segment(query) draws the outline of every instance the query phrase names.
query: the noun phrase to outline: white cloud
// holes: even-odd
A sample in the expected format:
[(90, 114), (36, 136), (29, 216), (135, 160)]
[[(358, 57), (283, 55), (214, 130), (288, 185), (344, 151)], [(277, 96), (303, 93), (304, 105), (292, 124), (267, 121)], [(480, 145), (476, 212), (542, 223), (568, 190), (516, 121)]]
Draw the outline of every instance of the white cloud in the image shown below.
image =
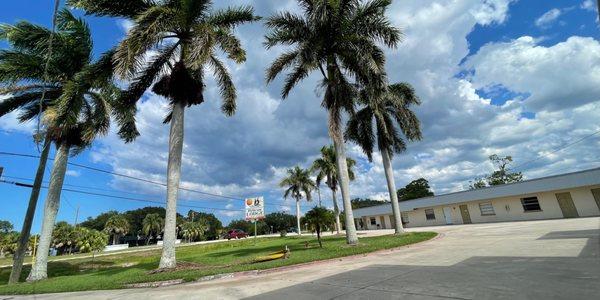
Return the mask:
[(74, 177), (79, 177), (81, 176), (81, 172), (76, 170), (67, 170), (66, 173), (67, 176)]
[(535, 21), (535, 25), (541, 28), (546, 28), (548, 27), (560, 17), (562, 13), (560, 9), (554, 8), (545, 13), (541, 16)]
[(585, 10), (592, 11), (596, 11), (596, 4), (591, 0), (584, 0), (580, 7)]

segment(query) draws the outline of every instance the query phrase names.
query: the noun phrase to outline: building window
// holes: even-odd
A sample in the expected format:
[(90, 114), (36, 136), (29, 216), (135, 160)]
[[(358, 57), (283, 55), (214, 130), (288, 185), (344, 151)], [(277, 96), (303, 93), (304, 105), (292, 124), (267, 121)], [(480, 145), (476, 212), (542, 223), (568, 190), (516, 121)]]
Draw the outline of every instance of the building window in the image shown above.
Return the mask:
[(408, 214), (407, 212), (401, 212), (401, 221), (404, 225), (405, 224), (409, 223), (409, 219)]
[(479, 205), (480, 211), (482, 216), (490, 216), (495, 215), (495, 212), (493, 206), (491, 202), (488, 202), (484, 203), (479, 203)]
[(425, 209), (426, 220), (435, 220), (436, 218), (435, 219), (435, 214), (433, 209)]
[(372, 217), (370, 219), (370, 224), (372, 225), (376, 225), (376, 218)]
[(541, 211), (541, 206), (540, 208), (539, 202), (537, 197), (529, 197), (525, 198), (522, 198), (521, 200), (523, 207), (524, 211), (527, 212), (537, 211)]

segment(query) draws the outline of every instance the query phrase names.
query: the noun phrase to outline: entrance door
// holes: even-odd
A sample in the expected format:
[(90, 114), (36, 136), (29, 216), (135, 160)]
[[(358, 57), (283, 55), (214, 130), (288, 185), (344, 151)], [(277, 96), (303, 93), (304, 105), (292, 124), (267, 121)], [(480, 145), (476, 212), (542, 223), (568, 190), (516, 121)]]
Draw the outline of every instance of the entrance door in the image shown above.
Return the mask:
[(451, 212), (451, 208), (449, 207), (445, 207), (444, 206), (443, 211), (445, 218), (446, 224), (453, 224), (452, 219)]
[(600, 188), (598, 189), (593, 189), (592, 192), (594, 198), (597, 205), (600, 211)]
[(382, 216), (384, 215), (380, 216), (381, 229), (386, 229), (386, 225), (384, 216)]
[(556, 196), (559, 205), (565, 218), (574, 218), (579, 217), (576, 208), (574, 204), (570, 192), (565, 192), (567, 193), (557, 193)]
[(464, 224), (471, 224), (472, 222), (470, 216), (469, 210), (467, 205), (461, 205), (459, 206), (463, 221)]

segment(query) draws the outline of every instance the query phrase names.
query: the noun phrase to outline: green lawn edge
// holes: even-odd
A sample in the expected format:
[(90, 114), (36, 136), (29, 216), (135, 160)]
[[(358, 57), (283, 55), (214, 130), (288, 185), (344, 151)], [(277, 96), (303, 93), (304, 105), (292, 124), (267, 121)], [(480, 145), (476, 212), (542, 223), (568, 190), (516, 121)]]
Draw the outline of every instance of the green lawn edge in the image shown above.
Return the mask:
[[(160, 249), (131, 253), (124, 253), (94, 258), (86, 258), (49, 262), (49, 279), (34, 283), (25, 282), (10, 286), (6, 285), (11, 268), (0, 268), (0, 295), (35, 294), (98, 290), (122, 289), (131, 284), (181, 279), (185, 282), (194, 281), (206, 276), (229, 273), (270, 269), (368, 253), (401, 247), (429, 240), (437, 236), (436, 232), (414, 232), (397, 236), (393, 235), (360, 238), (359, 245), (354, 246), (346, 245), (344, 236), (331, 236), (323, 238), (323, 249), (318, 248), (316, 237), (311, 236), (276, 238), (248, 239), (236, 241), (181, 247), (177, 249), (178, 262), (192, 263), (201, 268), (153, 274), (147, 273), (157, 267), (160, 256)], [(292, 250), (290, 259), (250, 264), (253, 258), (283, 249), (286, 245)], [(24, 266), (22, 280), (27, 276), (30, 266)], [(304, 248), (307, 241), (311, 248)]]

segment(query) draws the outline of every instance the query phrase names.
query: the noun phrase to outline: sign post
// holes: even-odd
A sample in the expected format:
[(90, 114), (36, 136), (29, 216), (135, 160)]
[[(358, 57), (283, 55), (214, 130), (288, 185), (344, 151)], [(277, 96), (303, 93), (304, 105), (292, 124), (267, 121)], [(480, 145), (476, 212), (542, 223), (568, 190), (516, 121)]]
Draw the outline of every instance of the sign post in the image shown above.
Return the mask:
[(249, 198), (245, 199), (245, 220), (254, 222), (254, 241), (256, 245), (257, 231), (257, 221), (265, 218), (264, 209), (264, 197), (257, 197), (255, 198)]

